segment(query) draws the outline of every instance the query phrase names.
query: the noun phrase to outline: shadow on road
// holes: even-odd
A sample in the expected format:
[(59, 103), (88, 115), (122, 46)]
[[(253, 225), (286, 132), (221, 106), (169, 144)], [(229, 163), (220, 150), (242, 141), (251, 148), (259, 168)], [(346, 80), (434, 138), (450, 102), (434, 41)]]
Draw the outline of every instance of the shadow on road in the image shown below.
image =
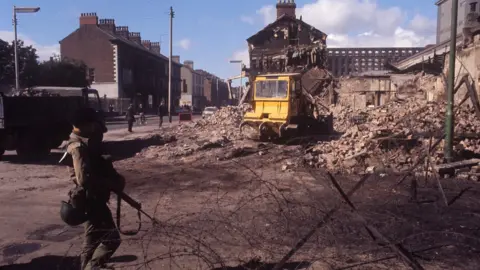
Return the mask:
[[(0, 266), (0, 269), (5, 270), (38, 270), (43, 269), (47, 270), (51, 269), (62, 270), (76, 270), (80, 269), (80, 262), (79, 257), (61, 256), (48, 255), (33, 259), (29, 263), (21, 264), (15, 264), (4, 266)], [(123, 263), (132, 262), (137, 260), (137, 256), (133, 255), (123, 255), (121, 256), (114, 257), (109, 261), (112, 263)]]
[(58, 256), (50, 255), (32, 259), (29, 263), (21, 264), (14, 264), (0, 267), (3, 270), (28, 270), (47, 269), (70, 270), (75, 270), (80, 269), (80, 261), (78, 257)]
[[(236, 266), (235, 267), (217, 268), (211, 269), (214, 270), (245, 270), (249, 269), (264, 270), (270, 270), (274, 268), (275, 264), (276, 263), (263, 263), (259, 261), (251, 261), (242, 265)], [(306, 269), (312, 265), (310, 262), (289, 262), (291, 263), (286, 263), (282, 268), (282, 269), (287, 270), (295, 270)]]
[(1, 162), (6, 162), (15, 164), (36, 165), (60, 165), (59, 162), (62, 157), (64, 153), (60, 152), (53, 152), (48, 155), (48, 156), (40, 158), (32, 158), (34, 157), (29, 158), (21, 157), (15, 154), (7, 155), (2, 156), (0, 159)]

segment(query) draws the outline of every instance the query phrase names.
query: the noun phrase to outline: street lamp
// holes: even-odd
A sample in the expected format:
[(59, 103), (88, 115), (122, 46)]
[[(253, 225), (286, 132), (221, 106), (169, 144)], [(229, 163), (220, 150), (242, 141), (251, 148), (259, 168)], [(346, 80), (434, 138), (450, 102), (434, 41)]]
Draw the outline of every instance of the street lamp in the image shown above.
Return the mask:
[[(240, 75), (240, 94), (242, 94), (243, 90), (242, 92), (243, 85), (242, 87), (243, 77), (243, 61), (241, 60), (230, 60), (230, 63), (239, 63), (240, 65), (240, 72), (241, 70)], [(238, 95), (237, 98), (239, 98)], [(240, 102), (240, 99), (239, 100)]]
[(19, 13), (35, 13), (39, 11), (41, 7), (19, 7), (13, 6), (13, 15), (14, 35), (14, 45), (15, 69), (15, 84), (17, 92), (19, 89), (19, 74), (18, 67), (17, 38), (17, 19), (16, 14)]

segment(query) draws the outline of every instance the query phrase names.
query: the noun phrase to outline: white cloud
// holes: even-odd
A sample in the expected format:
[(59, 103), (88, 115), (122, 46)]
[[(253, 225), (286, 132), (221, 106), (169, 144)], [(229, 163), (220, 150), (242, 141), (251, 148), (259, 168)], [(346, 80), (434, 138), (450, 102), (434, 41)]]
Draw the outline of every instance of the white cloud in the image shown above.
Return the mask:
[(178, 44), (182, 49), (186, 50), (190, 49), (191, 45), (191, 40), (187, 38), (183, 38), (185, 39), (180, 40)]
[(255, 19), (253, 17), (249, 16), (242, 15), (240, 18), (241, 21), (246, 23), (252, 25), (255, 23)]
[(244, 49), (246, 50), (241, 50), (234, 52), (231, 59), (229, 60), (242, 60), (244, 65), (249, 68), (250, 64), (248, 49)]
[[(407, 21), (406, 11), (398, 7), (393, 7), (383, 8), (377, 5), (378, 1), (370, 0), (316, 0), (313, 2), (297, 8), (297, 17), (302, 16), (302, 20), (310, 24), (320, 30), (328, 34), (327, 43), (329, 47), (351, 47), (355, 46), (362, 47), (417, 46), (424, 46), (428, 44), (435, 43), (435, 21), (431, 20), (426, 17), (419, 14), (415, 16), (409, 21)], [(268, 24), (274, 21), (276, 17), (276, 8), (272, 5), (262, 7), (255, 12), (262, 16), (265, 24)]]
[(275, 21), (276, 17), (276, 10), (275, 6), (271, 5), (267, 5), (269, 6), (265, 6), (260, 9), (256, 11), (257, 14), (262, 16), (264, 21), (264, 24), (267, 25)]
[(436, 21), (419, 14), (416, 14), (412, 20), (410, 22), (409, 27), (413, 30), (418, 33), (430, 34), (435, 33), (436, 29)]
[[(35, 48), (37, 52), (39, 62), (40, 61), (49, 60), (51, 56), (55, 55), (53, 54), (59, 55), (60, 53), (60, 48), (59, 44), (49, 45), (42, 45), (35, 42), (30, 38), (27, 36), (22, 34), (18, 34), (18, 39), (23, 41), (26, 46), (31, 46)], [(1, 39), (8, 42), (12, 42), (14, 39), (14, 32), (10, 31), (1, 31), (0, 29), (0, 39)]]

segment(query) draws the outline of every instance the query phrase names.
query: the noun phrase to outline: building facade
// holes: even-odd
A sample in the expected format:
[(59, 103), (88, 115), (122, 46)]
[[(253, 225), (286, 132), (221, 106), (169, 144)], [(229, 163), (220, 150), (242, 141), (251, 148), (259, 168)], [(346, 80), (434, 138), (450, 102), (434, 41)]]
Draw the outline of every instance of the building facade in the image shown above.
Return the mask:
[(206, 100), (206, 106), (212, 106), (219, 107), (228, 104), (229, 99), (228, 86), (226, 81), (221, 79), (213, 74), (206, 71), (197, 69), (196, 71), (204, 76), (204, 95)]
[[(147, 40), (142, 40), (139, 32), (130, 32), (128, 26), (116, 26), (114, 19), (98, 19), (96, 13), (84, 13), (80, 15), (79, 28), (60, 41), (60, 49), (62, 58), (74, 59), (83, 62), (87, 65), (92, 87), (98, 90), (100, 95), (109, 99), (126, 99), (137, 104), (142, 104), (153, 111), (162, 100), (168, 101), (168, 58), (162, 55), (160, 49), (160, 43)], [(177, 105), (180, 99), (181, 79), (181, 67), (180, 63), (174, 63), (172, 67), (172, 105)]]
[[(471, 42), (471, 35), (480, 30), (480, 22), (479, 18), (480, 14), (480, 2), (477, 0), (459, 0), (457, 14), (458, 14), (457, 23), (457, 39), (463, 36), (463, 42), (467, 43)], [(436, 41), (437, 45), (449, 42), (451, 33), (452, 0), (440, 0), (436, 2), (437, 8), (437, 36)]]
[(188, 106), (195, 110), (203, 110), (206, 104), (206, 99), (204, 95), (204, 81), (205, 77), (194, 69), (194, 62), (189, 60), (185, 60), (181, 70), (182, 90), (180, 102), (180, 106)]
[(296, 5), (294, 0), (281, 0), (276, 4), (277, 14), (277, 19), (252, 36), (247, 39), (249, 50), (250, 64), (250, 68), (247, 70), (250, 76), (260, 73), (295, 72), (305, 71), (314, 67), (324, 68), (326, 63), (326, 43), (327, 35), (319, 30), (300, 19), (296, 19)]
[[(436, 43), (440, 44), (450, 40), (451, 31), (452, 9), (452, 0), (441, 0), (436, 2), (437, 8), (437, 30)], [(460, 36), (465, 23), (466, 16), (468, 12), (469, 8), (469, 0), (458, 0), (458, 10), (457, 31), (457, 35)], [(478, 2), (476, 1), (470, 1), (473, 2)]]
[(328, 53), (327, 68), (336, 77), (356, 74), (368, 71), (383, 71), (388, 69), (385, 66), (386, 63), (397, 62), (418, 53), (424, 49), (423, 47), (388, 47), (384, 48), (331, 48), (327, 49)]

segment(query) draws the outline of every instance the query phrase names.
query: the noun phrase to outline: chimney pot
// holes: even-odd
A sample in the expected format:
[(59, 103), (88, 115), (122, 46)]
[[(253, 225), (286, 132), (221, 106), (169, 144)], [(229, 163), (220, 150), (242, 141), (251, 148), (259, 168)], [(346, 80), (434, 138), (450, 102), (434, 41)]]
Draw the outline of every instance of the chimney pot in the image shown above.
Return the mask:
[(131, 40), (140, 45), (142, 45), (140, 33), (138, 32), (130, 32), (130, 40)]
[(115, 23), (113, 19), (101, 19), (99, 25), (100, 28), (106, 31), (113, 33), (115, 33), (116, 28)]
[(96, 14), (97, 13), (81, 13), (81, 15), (79, 21), (80, 26), (85, 25), (97, 25), (98, 23), (98, 18)]
[(276, 7), (277, 11), (277, 19), (284, 15), (284, 14), (291, 17), (296, 18), (296, 4), (294, 0), (278, 0)]

